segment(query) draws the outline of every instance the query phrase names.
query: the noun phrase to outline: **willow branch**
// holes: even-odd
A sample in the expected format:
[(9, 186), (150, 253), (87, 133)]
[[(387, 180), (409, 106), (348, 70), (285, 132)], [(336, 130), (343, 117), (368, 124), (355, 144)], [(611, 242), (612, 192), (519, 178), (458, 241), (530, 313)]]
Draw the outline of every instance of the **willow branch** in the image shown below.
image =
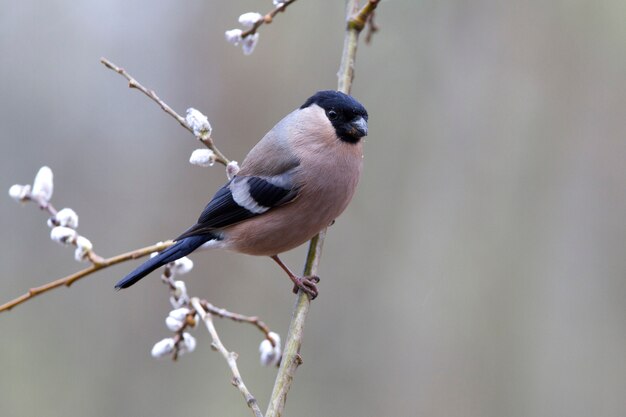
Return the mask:
[(258, 28), (264, 24), (268, 24), (272, 23), (273, 19), (279, 12), (283, 12), (288, 6), (296, 0), (288, 0), (284, 2), (277, 5), (276, 8), (264, 15), (263, 18), (258, 21), (249, 29), (241, 33), (241, 38), (244, 38), (257, 32)]
[(375, 12), (372, 12), (369, 18), (367, 26), (368, 29), (365, 38), (365, 42), (366, 44), (370, 44), (372, 40), (374, 34), (379, 31), (379, 27), (378, 26), (375, 22)]
[[(163, 111), (164, 111), (178, 121), (178, 123), (193, 134), (193, 130), (186, 120), (175, 111), (161, 99), (159, 97), (154, 90), (149, 90), (140, 83), (125, 70), (103, 57), (100, 61), (104, 66), (118, 73), (128, 80), (129, 84), (129, 88), (133, 88), (140, 91), (160, 106)], [(216, 161), (225, 165), (226, 165), (230, 162), (215, 145), (213, 139), (209, 136), (195, 136), (204, 146), (214, 152)]]
[(343, 92), (349, 94), (351, 89), (352, 81), (354, 77), (354, 70), (359, 34), (365, 27), (371, 16), (378, 4), (380, 0), (369, 0), (368, 3), (359, 10), (357, 0), (349, 0), (348, 9), (347, 29), (344, 39), (344, 47), (342, 55), (340, 67), (338, 73), (338, 90)]
[[(302, 363), (302, 359), (299, 353), (303, 338), (304, 325), (307, 317), (310, 305), (310, 300), (307, 294), (300, 290), (296, 301), (285, 344), (279, 369), (269, 404), (266, 413), (266, 417), (278, 417), (282, 415), (286, 399), (287, 394), (290, 388), (297, 368)], [(304, 271), (304, 275), (315, 275), (317, 272), (326, 230), (324, 230), (311, 240)]]
[(48, 283), (41, 286), (32, 288), (26, 293), (0, 306), (0, 312), (8, 311), (14, 307), (27, 301), (39, 295), (59, 287), (65, 286), (69, 287), (75, 282), (102, 269), (106, 268), (125, 261), (141, 258), (155, 251), (161, 251), (172, 245), (174, 241), (165, 242), (142, 248), (108, 258), (104, 259), (100, 258), (97, 263), (94, 263), (87, 268), (67, 276)]
[(205, 300), (201, 300), (201, 304), (206, 311), (218, 317), (228, 319), (240, 323), (247, 323), (257, 327), (272, 344), (274, 347), (275, 343), (273, 338), (268, 335), (271, 331), (267, 325), (256, 316), (247, 316), (237, 313), (231, 312), (223, 308), (217, 307)]
[(58, 211), (50, 202), (43, 199), (30, 193), (27, 193), (21, 198), (20, 202), (24, 202), (23, 203), (31, 201), (37, 204), (41, 210), (45, 211), (52, 216), (56, 215)]
[(212, 339), (212, 345), (225, 359), (233, 375), (232, 384), (239, 389), (246, 402), (256, 417), (263, 417), (257, 401), (247, 388), (243, 381), (237, 365), (237, 353), (228, 351), (223, 344), (216, 330), (212, 319), (212, 315), (206, 311), (201, 302), (198, 298), (195, 297), (191, 299), (192, 305), (205, 324), (209, 332)]
[(357, 31), (357, 35), (361, 32), (373, 14), (380, 0), (369, 0), (361, 9), (348, 20), (348, 30), (353, 29)]
[[(310, 304), (310, 298), (300, 289), (295, 305), (278, 374), (276, 378), (269, 406), (266, 412), (266, 417), (280, 417), (284, 409), (287, 394), (291, 386), (296, 369), (303, 362), (299, 352), (303, 338), (304, 327)], [(338, 90), (347, 94), (350, 93), (354, 72), (354, 65), (359, 35), (380, 0), (370, 0), (362, 9), (358, 9), (358, 0), (347, 0), (347, 25), (342, 56), (338, 76)], [(326, 234), (326, 228), (311, 240), (304, 269), (304, 276), (316, 275), (321, 258), (322, 250)]]
[[(86, 257), (93, 265), (75, 273), (58, 279), (38, 287), (31, 288), (28, 292), (0, 306), (0, 312), (7, 311), (41, 294), (62, 286), (68, 287), (76, 281), (89, 275), (99, 270), (125, 261), (142, 257), (156, 251), (160, 251), (172, 245), (172, 241), (142, 248), (106, 259), (99, 256), (91, 249), (87, 251)], [(177, 113), (159, 97), (153, 90), (149, 90), (140, 83), (126, 71), (105, 58), (101, 58), (101, 64), (121, 75), (128, 80), (130, 88), (136, 88), (155, 102), (168, 114), (175, 118), (181, 125), (194, 134), (193, 129), (182, 116)], [(195, 137), (215, 154), (215, 160), (225, 165), (230, 162), (219, 150), (214, 144), (209, 132)], [(27, 193), (20, 201), (32, 201), (38, 204), (40, 208), (53, 216), (57, 215), (57, 210), (48, 202)]]

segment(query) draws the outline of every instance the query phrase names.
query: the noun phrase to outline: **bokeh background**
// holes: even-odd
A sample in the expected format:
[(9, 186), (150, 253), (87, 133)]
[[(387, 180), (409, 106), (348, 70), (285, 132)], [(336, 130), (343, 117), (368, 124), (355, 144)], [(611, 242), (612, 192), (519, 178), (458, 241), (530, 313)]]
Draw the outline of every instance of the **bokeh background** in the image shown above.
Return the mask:
[[(366, 105), (371, 115), (364, 176), (352, 205), (329, 231), (321, 267), (321, 295), (313, 304), (305, 332), (304, 360), (288, 398), (287, 416), (626, 416), (626, 24), (625, 1), (436, 1), (386, 0), (380, 4), (374, 43), (359, 49), (353, 94)], [(225, 179), (222, 167), (204, 169), (187, 164), (190, 151), (199, 147), (189, 133), (98, 61), (101, 55), (124, 67), (181, 113), (193, 105), (208, 115), (221, 150), (239, 162), (268, 128), (317, 90), (334, 88), (343, 39), (344, 5), (339, 1), (298, 1), (261, 31), (260, 45), (249, 58), (224, 41), (223, 31), (236, 27), (239, 13), (270, 10), (271, 1), (138, 1), (0, 0), (0, 158), (1, 302), (82, 267), (73, 260), (73, 251), (50, 242), (44, 216), (32, 204), (21, 208), (5, 194), (13, 183), (29, 183), (40, 165), (49, 165), (55, 173), (54, 205), (72, 207), (80, 214), (80, 232), (92, 240), (98, 253), (106, 257), (175, 236), (194, 221), (208, 198)], [(116, 293), (112, 287), (136, 262), (113, 267), (65, 289), (59, 289), (0, 316), (0, 416), (236, 416), (249, 414), (222, 358), (209, 349), (209, 336), (199, 327), (197, 351), (175, 363), (150, 358), (151, 345), (169, 334), (163, 323), (169, 308), (166, 290), (155, 274), (130, 290)], [(204, 253), (193, 256), (197, 268), (185, 279), (191, 292), (237, 312), (260, 316), (284, 338), (294, 302), (290, 284), (270, 260), (227, 253)], [(258, 366), (259, 332), (246, 326), (219, 320), (218, 328), (227, 347), (238, 352), (244, 379), (265, 410), (276, 371)], [(284, 257), (297, 270), (303, 265), (305, 247)]]

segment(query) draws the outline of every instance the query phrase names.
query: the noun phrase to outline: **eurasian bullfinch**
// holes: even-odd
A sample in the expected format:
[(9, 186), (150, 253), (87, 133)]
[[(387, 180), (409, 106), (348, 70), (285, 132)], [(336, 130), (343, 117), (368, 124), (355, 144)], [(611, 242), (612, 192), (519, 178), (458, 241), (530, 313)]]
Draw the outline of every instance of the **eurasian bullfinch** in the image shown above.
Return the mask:
[(213, 196), (194, 225), (176, 239), (174, 244), (140, 266), (115, 285), (117, 289), (129, 287), (157, 268), (189, 254), (200, 247), (225, 249), (252, 255), (269, 256), (282, 267), (295, 285), (294, 290), (301, 289), (313, 298), (317, 295), (317, 277), (298, 277), (285, 266), (277, 255), (296, 247), (311, 239), (343, 212), (354, 194), (362, 169), (362, 137), (367, 135), (368, 114), (364, 107), (352, 97), (341, 92), (328, 90), (317, 92), (300, 107), (289, 114), (268, 132), (249, 153), (241, 165), (240, 171)]

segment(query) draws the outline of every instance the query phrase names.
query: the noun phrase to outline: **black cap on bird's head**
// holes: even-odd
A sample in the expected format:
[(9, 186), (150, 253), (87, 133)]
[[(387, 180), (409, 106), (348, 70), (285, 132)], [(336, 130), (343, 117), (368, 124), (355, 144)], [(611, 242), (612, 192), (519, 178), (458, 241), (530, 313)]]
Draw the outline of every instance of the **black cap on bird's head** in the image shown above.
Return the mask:
[(315, 104), (322, 108), (335, 129), (338, 137), (342, 140), (349, 143), (358, 143), (361, 138), (367, 135), (367, 128), (368, 114), (365, 108), (357, 101), (353, 97), (338, 91), (330, 90), (326, 90), (318, 92), (309, 98), (299, 109), (303, 109)]

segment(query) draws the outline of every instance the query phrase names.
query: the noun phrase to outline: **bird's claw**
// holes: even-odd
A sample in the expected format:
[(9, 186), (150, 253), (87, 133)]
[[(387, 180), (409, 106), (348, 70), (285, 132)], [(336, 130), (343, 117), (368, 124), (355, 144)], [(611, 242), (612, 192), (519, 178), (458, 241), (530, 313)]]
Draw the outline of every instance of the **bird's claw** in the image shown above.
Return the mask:
[(311, 300), (315, 299), (318, 295), (318, 290), (316, 284), (319, 283), (320, 279), (318, 276), (307, 276), (296, 278), (296, 279), (293, 291), (296, 295), (300, 289), (307, 294), (311, 299)]

